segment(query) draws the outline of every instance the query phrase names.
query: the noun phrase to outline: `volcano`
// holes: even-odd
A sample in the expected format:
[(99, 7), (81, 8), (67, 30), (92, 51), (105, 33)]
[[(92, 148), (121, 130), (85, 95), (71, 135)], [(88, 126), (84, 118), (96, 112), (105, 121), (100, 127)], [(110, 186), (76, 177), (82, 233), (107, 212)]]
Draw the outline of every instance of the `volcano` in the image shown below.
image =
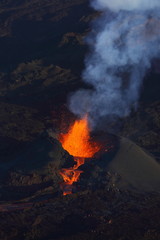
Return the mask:
[[(113, 134), (109, 134), (108, 116), (102, 117), (97, 123), (97, 128), (93, 130), (88, 123), (87, 116), (74, 115), (68, 109), (69, 97), (78, 90), (84, 89), (90, 92), (93, 88), (90, 84), (82, 81), (82, 73), (84, 69), (84, 60), (89, 50), (83, 38), (91, 31), (91, 22), (101, 16), (101, 12), (97, 12), (90, 7), (88, 0), (31, 0), (6, 0), (0, 2), (0, 18), (1, 22), (0, 35), (0, 47), (1, 51), (0, 68), (0, 207), (0, 239), (5, 240), (99, 240), (160, 240), (160, 234), (159, 173), (160, 153), (160, 63), (157, 54), (146, 74), (138, 109), (129, 116), (119, 120), (116, 126), (112, 123)], [(128, 50), (135, 53), (134, 49), (143, 45), (146, 36), (148, 43), (153, 40), (150, 33), (155, 37), (159, 34), (159, 20), (155, 23), (158, 27), (154, 28), (154, 17), (148, 16), (150, 20), (146, 22), (146, 30), (142, 36), (139, 32), (143, 27), (138, 21), (140, 14), (137, 12), (137, 26), (135, 30), (138, 41), (131, 41)], [(121, 68), (117, 70), (117, 77), (124, 77), (124, 84), (120, 87), (126, 87), (128, 76), (123, 72), (127, 69)], [(119, 46), (122, 51), (125, 47), (123, 43), (124, 35), (114, 43), (112, 40), (113, 47)], [(106, 16), (102, 16), (106, 23), (114, 18), (114, 14), (107, 10)], [(98, 25), (92, 25), (93, 30), (90, 36), (98, 33), (98, 27), (103, 28), (100, 20)], [(127, 21), (123, 20), (116, 25), (115, 36), (121, 26)], [(81, 97), (79, 103), (84, 102), (86, 108), (91, 100), (86, 101)], [(100, 77), (104, 82), (104, 77), (108, 78), (108, 74), (100, 72)], [(104, 43), (110, 39), (110, 34), (106, 34)], [(138, 66), (143, 71), (143, 59)], [(108, 61), (114, 59), (110, 52)], [(108, 51), (108, 47), (103, 47), (102, 52)], [(150, 48), (147, 48), (143, 55), (144, 58)], [(109, 98), (108, 104), (114, 110)], [(96, 75), (92, 75), (95, 83)], [(98, 68), (95, 62), (93, 68)], [(134, 33), (131, 28), (128, 32)], [(78, 111), (78, 103), (76, 107)]]
[[(96, 187), (102, 187), (104, 183), (109, 186), (112, 184), (119, 189), (123, 189), (148, 192), (149, 191), (160, 191), (160, 166), (151, 155), (148, 154), (134, 143), (126, 138), (124, 138), (102, 132), (91, 134), (91, 130), (90, 130), (87, 117), (85, 115), (84, 119), (77, 120), (72, 124), (70, 126), (66, 133), (60, 134), (59, 139), (64, 149), (71, 155), (72, 155), (75, 163), (71, 168), (62, 168), (60, 172), (64, 182), (60, 185), (64, 196), (72, 193), (76, 190), (75, 186), (78, 186), (79, 189), (83, 189), (87, 188), (96, 189)], [(98, 179), (94, 179), (96, 175)], [(113, 179), (109, 179), (111, 175)]]
[(64, 149), (69, 152), (69, 154), (73, 155), (74, 159), (76, 163), (72, 168), (68, 169), (64, 169), (59, 173), (61, 174), (63, 178), (65, 183), (62, 188), (64, 188), (63, 194), (66, 195), (71, 193), (73, 191), (69, 190), (71, 189), (74, 182), (77, 182), (82, 172), (79, 168), (79, 167), (85, 163), (86, 158), (90, 158), (94, 157), (95, 153), (96, 153), (100, 150), (100, 146), (98, 143), (91, 141), (89, 125), (87, 116), (85, 116), (84, 119), (78, 120), (72, 125), (70, 127), (67, 134), (61, 134), (59, 139)]

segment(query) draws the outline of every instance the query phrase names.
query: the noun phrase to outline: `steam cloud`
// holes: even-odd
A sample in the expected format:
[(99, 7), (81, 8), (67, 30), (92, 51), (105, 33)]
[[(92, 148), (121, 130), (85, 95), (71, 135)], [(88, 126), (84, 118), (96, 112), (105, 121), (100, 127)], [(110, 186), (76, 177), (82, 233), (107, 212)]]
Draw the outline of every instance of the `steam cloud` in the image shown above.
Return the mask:
[(88, 36), (87, 41), (90, 47), (90, 54), (86, 58), (85, 63), (86, 67), (82, 75), (85, 82), (92, 86), (92, 89), (87, 90), (83, 89), (78, 91), (72, 95), (69, 101), (69, 106), (72, 112), (81, 117), (88, 113), (93, 128), (102, 116), (115, 117), (123, 117), (128, 115), (132, 109), (137, 107), (141, 85), (147, 69), (150, 68), (150, 63), (153, 58), (158, 56), (160, 52), (160, 0), (93, 0), (91, 4), (96, 10), (101, 10), (103, 13), (100, 19), (97, 20), (94, 24), (94, 31)]

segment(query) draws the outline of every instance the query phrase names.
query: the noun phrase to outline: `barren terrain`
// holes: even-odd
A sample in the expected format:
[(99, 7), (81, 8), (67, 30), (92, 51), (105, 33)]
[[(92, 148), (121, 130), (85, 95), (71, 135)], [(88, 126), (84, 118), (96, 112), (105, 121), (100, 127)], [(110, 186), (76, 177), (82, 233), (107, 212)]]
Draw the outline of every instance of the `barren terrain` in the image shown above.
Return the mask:
[[(151, 69), (147, 72), (145, 77), (138, 109), (128, 117), (120, 120), (120, 126), (115, 126), (116, 131), (109, 137), (117, 143), (115, 151), (107, 153), (83, 166), (84, 173), (79, 183), (75, 184), (75, 190), (73, 194), (64, 197), (60, 188), (60, 184), (63, 180), (59, 173), (61, 168), (74, 166), (73, 158), (62, 147), (56, 136), (63, 129), (67, 129), (68, 123), (76, 119), (67, 107), (67, 98), (70, 93), (82, 87), (90, 88), (82, 82), (81, 73), (84, 67), (84, 58), (88, 51), (84, 38), (91, 29), (91, 21), (100, 15), (90, 8), (88, 0), (31, 0), (7, 0), (0, 3), (0, 122), (0, 240), (51, 240), (55, 239), (64, 240), (85, 240), (89, 239), (102, 240), (160, 240), (160, 193), (159, 189), (160, 137), (160, 100), (159, 96), (160, 88), (160, 62), (156, 58), (152, 63)], [(127, 157), (134, 163), (133, 155), (136, 159), (136, 169), (143, 171), (138, 160), (142, 162), (148, 161), (149, 177), (156, 171), (152, 184), (144, 190), (145, 185), (141, 184), (140, 189), (135, 188), (135, 176), (126, 176), (116, 163), (117, 159), (121, 159), (122, 166), (126, 167)], [(108, 168), (108, 161), (113, 162), (114, 167)], [(103, 134), (108, 137), (102, 122)], [(127, 172), (132, 173), (132, 169), (127, 166)]]

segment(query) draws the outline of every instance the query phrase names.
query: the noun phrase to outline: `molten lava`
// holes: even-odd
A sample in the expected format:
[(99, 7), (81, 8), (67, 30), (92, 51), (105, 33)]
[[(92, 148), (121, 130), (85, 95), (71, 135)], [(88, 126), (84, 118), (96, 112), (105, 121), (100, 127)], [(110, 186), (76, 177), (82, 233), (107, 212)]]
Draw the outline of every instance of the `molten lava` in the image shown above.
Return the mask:
[(83, 165), (85, 161), (86, 158), (90, 158), (94, 156), (94, 154), (100, 150), (100, 148), (99, 144), (91, 142), (90, 133), (89, 135), (90, 130), (87, 117), (86, 115), (83, 119), (75, 121), (69, 128), (69, 130), (67, 134), (61, 134), (59, 139), (64, 149), (69, 152), (69, 154), (73, 156), (76, 163), (73, 167), (74, 168), (66, 169), (62, 169), (60, 173), (64, 180), (64, 183), (60, 186), (62, 186), (63, 194), (65, 195), (70, 194), (72, 193), (73, 183), (78, 181), (80, 176), (82, 172), (81, 170), (78, 170), (79, 166)]

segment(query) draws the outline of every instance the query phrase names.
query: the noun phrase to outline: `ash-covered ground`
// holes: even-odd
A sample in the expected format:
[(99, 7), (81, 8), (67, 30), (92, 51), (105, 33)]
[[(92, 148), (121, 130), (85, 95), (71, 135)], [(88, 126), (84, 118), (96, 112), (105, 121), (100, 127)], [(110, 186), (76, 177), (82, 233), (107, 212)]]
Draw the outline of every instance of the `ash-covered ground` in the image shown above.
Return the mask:
[(80, 88), (90, 88), (81, 81), (81, 73), (84, 67), (84, 59), (88, 49), (83, 39), (91, 29), (90, 22), (100, 14), (90, 9), (88, 0), (49, 0), (37, 0), (29, 1), (7, 0), (0, 3), (0, 145), (0, 239), (5, 240), (41, 240), (66, 239), (125, 240), (160, 240), (160, 186), (159, 182), (160, 144), (160, 101), (159, 97), (160, 87), (160, 61), (156, 59), (153, 60), (151, 69), (147, 72), (145, 77), (138, 109), (110, 129), (116, 129), (113, 135), (108, 135), (105, 131), (105, 118), (100, 124), (98, 131), (102, 131), (101, 136), (108, 138), (114, 143), (115, 149), (105, 153), (82, 166), (83, 173), (79, 182), (75, 184), (74, 194), (63, 197), (60, 184), (63, 180), (59, 173), (60, 169), (74, 166), (73, 158), (62, 147), (57, 139), (57, 135), (61, 129), (65, 129), (76, 118), (67, 109), (66, 102), (70, 93)]

